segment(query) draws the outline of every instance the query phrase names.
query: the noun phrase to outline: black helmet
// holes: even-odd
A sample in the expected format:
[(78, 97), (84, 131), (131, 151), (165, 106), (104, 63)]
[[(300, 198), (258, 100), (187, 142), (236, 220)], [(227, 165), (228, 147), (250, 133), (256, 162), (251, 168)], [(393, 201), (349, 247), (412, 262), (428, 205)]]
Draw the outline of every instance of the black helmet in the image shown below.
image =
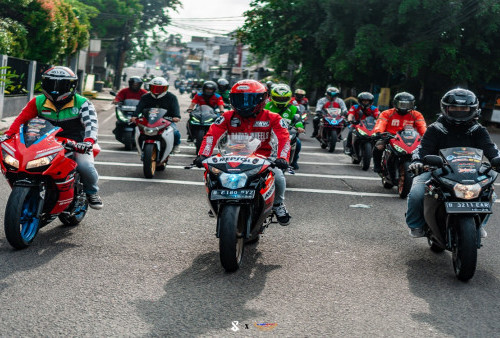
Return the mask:
[[(366, 109), (367, 108), (373, 104), (374, 98), (374, 97), (371, 93), (367, 92), (363, 92), (359, 94), (358, 93), (357, 99), (360, 106)], [(366, 104), (363, 104), (362, 101), (370, 101)]]
[(273, 86), (274, 86), (274, 82), (270, 80), (266, 82), (265, 85), (266, 85), (268, 94), (270, 93)]
[(411, 94), (406, 92), (402, 92), (397, 94), (396, 94), (393, 101), (394, 106), (397, 112), (401, 115), (405, 115), (410, 111), (414, 109), (415, 109), (415, 97)]
[(325, 95), (329, 96), (333, 98), (334, 98), (340, 94), (340, 92), (338, 88), (334, 87), (328, 87), (326, 90)]
[(136, 92), (139, 91), (142, 86), (143, 82), (141, 78), (137, 76), (131, 76), (128, 81), (129, 87), (132, 91)]
[[(210, 96), (214, 94), (217, 89), (217, 84), (213, 81), (207, 81), (203, 84), (202, 89), (202, 94), (208, 96)], [(208, 92), (209, 91), (211, 92)]]
[(478, 116), (480, 111), (478, 110), (479, 102), (475, 94), (469, 90), (458, 88), (449, 91), (441, 98), (441, 111), (444, 117), (449, 121), (457, 124), (469, 122), (470, 121)]
[(74, 96), (78, 82), (78, 78), (69, 67), (56, 66), (49, 69), (42, 74), (42, 91), (47, 98), (49, 100), (59, 109), (72, 100)]
[(219, 92), (222, 92), (220, 93), (227, 91), (229, 88), (229, 84), (228, 80), (224, 79), (225, 78), (221, 78), (217, 80), (217, 84)]

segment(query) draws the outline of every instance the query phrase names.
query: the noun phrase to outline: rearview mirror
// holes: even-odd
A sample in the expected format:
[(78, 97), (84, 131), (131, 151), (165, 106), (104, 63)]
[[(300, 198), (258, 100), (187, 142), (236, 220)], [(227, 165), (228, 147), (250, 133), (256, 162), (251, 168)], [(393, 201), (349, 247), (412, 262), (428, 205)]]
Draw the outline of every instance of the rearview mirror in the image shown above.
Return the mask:
[(439, 156), (435, 155), (428, 155), (424, 157), (424, 164), (435, 167), (440, 168), (442, 168), (444, 165), (443, 159)]

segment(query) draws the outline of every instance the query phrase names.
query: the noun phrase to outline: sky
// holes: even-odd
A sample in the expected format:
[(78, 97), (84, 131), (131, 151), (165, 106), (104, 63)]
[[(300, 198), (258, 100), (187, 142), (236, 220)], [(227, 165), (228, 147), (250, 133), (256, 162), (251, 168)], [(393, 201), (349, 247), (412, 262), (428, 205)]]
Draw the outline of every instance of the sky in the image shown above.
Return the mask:
[(184, 37), (182, 40), (186, 42), (191, 40), (191, 36), (209, 36), (220, 35), (232, 31), (240, 26), (244, 23), (243, 13), (251, 7), (249, 5), (252, 0), (213, 0), (209, 1), (203, 0), (181, 0), (183, 5), (177, 12), (173, 11), (169, 13), (172, 20), (172, 25), (165, 27), (169, 34), (180, 34)]

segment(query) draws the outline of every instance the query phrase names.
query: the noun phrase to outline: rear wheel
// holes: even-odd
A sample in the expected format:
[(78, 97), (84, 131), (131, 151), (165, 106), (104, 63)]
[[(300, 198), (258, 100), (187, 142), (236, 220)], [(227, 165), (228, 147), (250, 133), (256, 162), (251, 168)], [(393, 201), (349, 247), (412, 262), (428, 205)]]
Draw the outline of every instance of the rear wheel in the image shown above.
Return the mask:
[(457, 222), (452, 230), (452, 246), (453, 244), (452, 253), (452, 260), (455, 273), (458, 279), (465, 282), (473, 277), (476, 269), (477, 261), (477, 232), (474, 218), (470, 216), (460, 216), (456, 217)]
[(4, 222), (5, 235), (10, 245), (17, 249), (23, 249), (27, 247), (31, 244), (39, 229), (40, 223), (40, 219), (36, 217), (36, 214), (39, 202), (39, 196), (38, 189), (31, 187), (21, 187), (15, 186), (10, 195), (6, 207)]
[(372, 153), (372, 144), (369, 142), (367, 142), (363, 144), (361, 148), (362, 166), (362, 170), (367, 171), (369, 168), (371, 163)]
[(135, 142), (132, 131), (125, 131), (123, 135), (123, 141), (126, 150), (132, 150), (134, 146)]
[(332, 130), (328, 138), (328, 151), (332, 154), (335, 150), (338, 137), (336, 130)]
[(199, 129), (194, 133), (196, 152), (196, 154), (198, 154), (204, 137), (206, 133), (206, 130), (200, 129)]
[(410, 162), (406, 161), (400, 165), (399, 179), (398, 186), (398, 193), (400, 197), (400, 198), (405, 199), (409, 193), (412, 185), (413, 179), (409, 173), (408, 168), (410, 164)]
[(239, 267), (242, 260), (244, 249), (244, 241), (245, 221), (240, 212), (240, 207), (235, 205), (226, 205), (218, 215), (219, 229), (219, 240), (220, 258), (223, 268), (228, 272), (236, 271)]
[(149, 143), (144, 146), (144, 155), (143, 168), (144, 176), (147, 178), (153, 178), (154, 175), (156, 170), (157, 149), (155, 144)]

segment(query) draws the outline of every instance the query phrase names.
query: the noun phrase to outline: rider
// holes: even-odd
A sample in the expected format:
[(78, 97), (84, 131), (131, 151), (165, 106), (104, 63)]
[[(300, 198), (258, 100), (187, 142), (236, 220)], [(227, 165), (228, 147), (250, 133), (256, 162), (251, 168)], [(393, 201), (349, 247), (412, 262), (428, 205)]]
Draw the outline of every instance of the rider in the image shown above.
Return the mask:
[(313, 120), (313, 126), (314, 128), (313, 133), (311, 136), (312, 138), (317, 137), (320, 121), (323, 116), (325, 109), (330, 108), (337, 108), (341, 109), (341, 114), (344, 115), (348, 112), (344, 101), (339, 97), (340, 93), (339, 89), (335, 87), (328, 87), (325, 93), (325, 97), (319, 99), (316, 105), (316, 114)]
[(276, 84), (272, 81), (270, 80), (265, 83), (267, 94), (267, 99), (269, 102), (271, 94), (271, 91), (272, 87)]
[(161, 108), (167, 110), (166, 116), (172, 118), (172, 126), (174, 130), (174, 145), (173, 152), (178, 154), (181, 136), (175, 123), (180, 121), (181, 118), (178, 101), (176, 96), (168, 91), (169, 85), (168, 81), (162, 77), (154, 77), (149, 84), (149, 93), (142, 96), (131, 119), (133, 123), (139, 115), (142, 114), (143, 110), (149, 108)]
[(242, 137), (250, 135), (259, 139), (262, 143), (257, 153), (268, 158), (273, 152), (271, 137), (276, 137), (278, 142), (275, 164), (276, 168), (272, 168), (275, 178), (275, 197), (273, 209), (280, 224), (284, 226), (289, 224), (291, 218), (284, 204), (286, 184), (285, 177), (282, 171), (288, 167), (288, 160), (290, 153), (290, 142), (287, 124), (279, 115), (264, 109), (267, 96), (266, 87), (258, 81), (252, 80), (241, 80), (232, 87), (230, 95), (231, 103), (234, 109), (226, 112), (216, 120), (207, 133), (200, 148), (199, 155), (194, 162), (198, 167), (202, 167), (202, 162), (211, 155), (219, 139), (228, 134)]
[[(424, 135), (418, 148), (413, 152), (412, 163), (408, 168), (418, 177), (414, 178), (412, 187), (408, 197), (408, 209), (406, 215), (406, 222), (410, 230), (410, 236), (415, 238), (426, 236), (422, 228), (425, 223), (423, 205), (425, 189), (425, 182), (430, 179), (431, 173), (427, 172), (423, 173), (423, 160), (426, 155), (438, 155), (441, 149), (456, 147), (472, 147), (481, 149), (490, 162), (493, 158), (500, 157), (500, 151), (492, 140), (486, 128), (479, 124), (477, 120), (480, 113), (478, 99), (474, 93), (465, 89), (457, 88), (447, 92), (441, 99), (441, 114), (437, 121), (430, 125)], [(481, 237), (487, 237), (486, 231), (481, 226)]]
[(217, 80), (217, 84), (218, 90), (217, 88), (217, 93), (222, 96), (224, 104), (229, 106), (230, 104), (230, 97), (229, 99), (230, 92), (230, 88), (228, 80), (224, 78), (221, 78)]
[[(365, 119), (369, 116), (373, 116), (375, 119), (379, 116), (379, 111), (377, 107), (373, 105), (374, 97), (371, 93), (367, 92), (362, 92), (357, 96), (358, 104), (352, 105), (348, 112), (347, 117), (347, 121), (355, 123)], [(346, 141), (346, 149), (345, 153), (350, 156), (352, 152), (352, 129), (350, 126), (348, 135)]]
[(309, 101), (307, 97), (305, 97), (306, 93), (305, 90), (301, 89), (296, 89), (294, 93), (294, 98), (293, 96), (291, 100), (292, 104), (293, 104), (297, 106), (302, 104), (307, 112), (309, 109)]
[[(285, 84), (277, 84), (272, 87), (270, 101), (266, 105), (264, 109), (266, 109), (274, 113), (277, 113), (290, 124), (295, 121), (293, 126), (296, 127), (298, 132), (301, 133), (305, 132), (304, 126), (298, 111), (297, 107), (291, 104), (292, 94), (290, 87)], [(297, 162), (299, 157), (299, 153), (301, 149), (301, 141), (297, 136), (296, 141), (296, 149), (294, 157), (290, 162), (290, 166), (295, 170), (299, 169)], [(295, 114), (297, 117), (294, 121)]]
[(80, 173), (89, 205), (92, 209), (102, 209), (103, 203), (98, 193), (98, 173), (94, 166), (94, 157), (90, 152), (97, 141), (98, 125), (96, 110), (91, 102), (84, 97), (75, 93), (79, 78), (68, 67), (56, 66), (44, 72), (42, 76), (42, 94), (29, 101), (18, 117), (14, 121), (1, 141), (19, 132), (20, 126), (32, 118), (39, 117), (47, 120), (53, 125), (63, 129), (57, 136), (68, 138), (77, 142), (76, 147), (75, 161), (77, 162), (77, 169)]
[(128, 88), (124, 88), (119, 91), (113, 101), (114, 104), (117, 104), (125, 100), (130, 99), (134, 99), (139, 100), (148, 91), (142, 88), (141, 89), (143, 82), (140, 77), (136, 76), (130, 77), (128, 82), (129, 86)]
[[(419, 111), (415, 110), (415, 98), (412, 94), (405, 92), (401, 92), (396, 94), (393, 101), (394, 108), (389, 109), (382, 112), (377, 119), (375, 127), (373, 131), (376, 138), (379, 133), (387, 132), (394, 135), (399, 131), (404, 130), (405, 126), (409, 125), (414, 126), (417, 132), (422, 136), (425, 132), (427, 127), (424, 117)], [(381, 163), (383, 151), (387, 142), (388, 141), (378, 139), (373, 150), (374, 172), (379, 173), (381, 172)]]

